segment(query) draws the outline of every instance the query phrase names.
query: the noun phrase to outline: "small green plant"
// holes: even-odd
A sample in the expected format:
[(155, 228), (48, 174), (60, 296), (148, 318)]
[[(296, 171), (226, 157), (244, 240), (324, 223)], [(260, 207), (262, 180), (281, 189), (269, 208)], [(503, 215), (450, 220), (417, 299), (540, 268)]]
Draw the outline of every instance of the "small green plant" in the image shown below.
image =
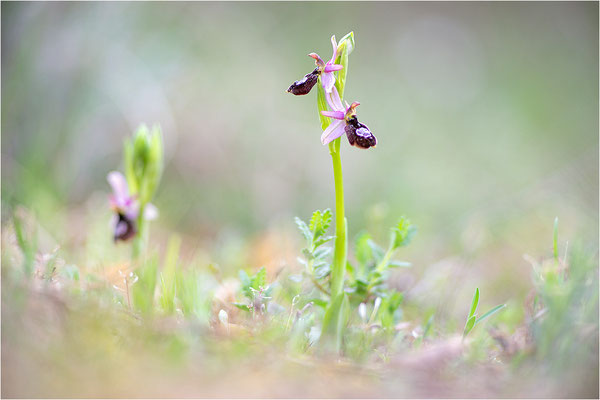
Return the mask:
[(247, 303), (234, 303), (235, 306), (243, 310), (251, 312), (253, 317), (265, 314), (267, 310), (267, 306), (271, 298), (273, 286), (267, 284), (266, 269), (262, 266), (254, 275), (249, 276), (247, 272), (243, 270), (239, 270), (239, 278), (241, 282), (241, 292), (247, 300)]
[[(408, 245), (416, 233), (416, 227), (403, 215), (396, 226), (391, 230), (388, 248), (384, 251), (381, 247), (374, 242), (368, 233), (363, 233), (358, 236), (355, 246), (357, 265), (355, 266), (348, 262), (347, 271), (350, 277), (347, 292), (351, 294), (352, 303), (364, 302), (378, 296), (385, 298), (392, 296), (400, 297), (387, 290), (386, 283), (390, 269), (400, 267), (410, 267), (411, 263), (391, 259), (398, 249)], [(396, 299), (391, 303), (397, 303)]]
[(296, 224), (306, 241), (306, 245), (302, 250), (303, 258), (297, 259), (305, 268), (303, 272), (305, 276), (308, 276), (316, 287), (325, 295), (330, 296), (330, 292), (327, 287), (331, 272), (331, 261), (328, 259), (332, 252), (331, 247), (325, 245), (335, 237), (326, 235), (331, 223), (332, 215), (330, 209), (323, 210), (325, 211), (316, 210), (312, 215), (309, 224), (297, 217), (295, 219)]
[[(355, 244), (356, 266), (348, 261), (346, 265), (347, 278), (343, 283), (343, 294), (335, 299), (332, 295), (332, 249), (327, 245), (334, 237), (326, 235), (331, 221), (331, 213), (329, 209), (322, 211), (318, 210), (314, 212), (308, 224), (296, 216), (295, 221), (306, 242), (302, 252), (303, 256), (298, 259), (304, 267), (303, 275), (308, 277), (321, 294), (320, 298), (309, 299), (326, 310), (323, 322), (323, 329), (327, 329), (332, 317), (338, 319), (334, 330), (337, 349), (340, 349), (345, 327), (350, 320), (351, 310), (362, 307), (363, 312), (370, 303), (373, 307), (369, 321), (369, 326), (377, 327), (392, 332), (395, 325), (402, 317), (400, 306), (403, 300), (402, 293), (387, 287), (387, 281), (390, 269), (398, 267), (409, 267), (410, 263), (391, 259), (398, 249), (409, 244), (417, 230), (406, 217), (401, 217), (398, 224), (391, 230), (388, 248), (385, 250), (376, 244), (368, 233), (363, 233), (358, 236)], [(337, 317), (329, 311), (338, 309)], [(370, 333), (361, 331), (359, 336)]]
[(477, 318), (476, 312), (479, 302), (480, 292), (478, 287), (476, 290), (472, 300), (471, 307), (467, 319), (463, 333), (463, 339), (469, 334), (476, 325), (506, 307), (506, 304), (502, 304), (495, 307), (485, 313), (481, 316)]

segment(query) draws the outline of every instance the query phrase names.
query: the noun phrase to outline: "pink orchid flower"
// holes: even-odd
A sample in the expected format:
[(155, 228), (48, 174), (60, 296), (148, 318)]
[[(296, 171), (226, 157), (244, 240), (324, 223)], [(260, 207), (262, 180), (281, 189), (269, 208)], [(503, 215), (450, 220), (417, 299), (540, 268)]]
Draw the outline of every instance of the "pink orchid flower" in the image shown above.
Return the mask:
[[(113, 194), (109, 196), (109, 200), (111, 207), (115, 213), (111, 222), (114, 232), (114, 241), (122, 240), (125, 241), (135, 236), (137, 232), (136, 221), (139, 214), (139, 202), (136, 197), (130, 194), (126, 178), (119, 172), (113, 171), (108, 174), (107, 179), (113, 190)], [(151, 220), (156, 219), (158, 215), (158, 211), (156, 207), (149, 202), (144, 208), (144, 214), (143, 216), (145, 220)]]
[(361, 104), (355, 101), (350, 105), (343, 106), (337, 89), (333, 87), (331, 93), (326, 93), (325, 96), (328, 104), (332, 111), (321, 111), (321, 114), (335, 120), (326, 128), (321, 137), (323, 145), (327, 144), (346, 133), (350, 145), (360, 148), (365, 149), (376, 146), (377, 142), (375, 137), (366, 125), (359, 122), (356, 116), (356, 107)]
[(331, 37), (331, 40), (333, 51), (332, 57), (326, 64), (317, 53), (310, 53), (309, 56), (315, 59), (315, 63), (317, 66), (314, 71), (306, 75), (300, 80), (294, 82), (286, 91), (296, 95), (303, 95), (308, 94), (317, 81), (320, 74), (323, 87), (326, 93), (331, 93), (335, 83), (335, 77), (333, 72), (341, 70), (343, 66), (335, 63), (335, 59), (337, 58), (337, 43), (336, 43), (335, 35)]

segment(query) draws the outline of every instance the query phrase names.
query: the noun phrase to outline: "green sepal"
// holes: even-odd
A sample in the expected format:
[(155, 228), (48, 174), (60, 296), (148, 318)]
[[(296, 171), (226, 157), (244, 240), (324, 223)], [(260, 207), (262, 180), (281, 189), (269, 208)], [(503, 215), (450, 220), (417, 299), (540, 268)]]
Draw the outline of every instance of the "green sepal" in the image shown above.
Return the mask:
[(125, 139), (124, 148), (124, 154), (125, 172), (128, 184), (131, 194), (138, 195), (140, 200), (141, 205), (140, 210), (147, 203), (152, 200), (161, 177), (163, 166), (163, 144), (161, 128), (157, 125), (153, 126), (152, 131), (148, 130), (147, 126), (142, 124), (136, 131), (131, 139)]
[(318, 112), (320, 123), (321, 123), (321, 127), (323, 131), (330, 125), (330, 118), (322, 115), (320, 111), (327, 111), (328, 109), (327, 103), (325, 97), (325, 93), (321, 81), (321, 77), (318, 78), (317, 89)]
[(141, 190), (141, 200), (144, 204), (152, 200), (161, 177), (163, 168), (163, 145), (162, 132), (160, 126), (157, 125), (152, 128), (152, 132), (147, 141), (146, 162), (146, 166), (143, 181), (143, 190)]
[(129, 189), (131, 194), (134, 195), (138, 193), (138, 184), (134, 170), (134, 155), (133, 142), (131, 138), (126, 138), (124, 142), (124, 163), (126, 179), (128, 184)]
[(338, 55), (335, 61), (335, 63), (343, 66), (343, 69), (342, 69), (336, 73), (336, 82), (335, 84), (338, 91), (341, 99), (343, 99), (345, 87), (346, 79), (348, 71), (349, 64), (348, 59), (349, 54), (353, 51), (355, 45), (353, 32), (349, 32), (338, 42), (338, 46), (337, 51)]
[(345, 46), (348, 56), (352, 52), (355, 46), (354, 35), (353, 31), (351, 31), (339, 40), (338, 45), (338, 56), (342, 50), (342, 46)]

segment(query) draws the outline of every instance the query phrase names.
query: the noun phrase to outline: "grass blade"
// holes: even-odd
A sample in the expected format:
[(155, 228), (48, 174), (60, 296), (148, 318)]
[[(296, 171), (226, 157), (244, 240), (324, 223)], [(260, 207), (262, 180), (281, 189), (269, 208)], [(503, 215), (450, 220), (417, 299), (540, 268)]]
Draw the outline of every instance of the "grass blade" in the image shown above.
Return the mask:
[(493, 308), (484, 314), (475, 321), (475, 325), (487, 318), (500, 311), (507, 306), (505, 305), (507, 304), (501, 304)]
[(479, 297), (479, 290), (480, 289), (476, 288), (476, 291), (473, 297), (472, 303), (470, 311), (468, 315), (468, 319), (470, 319), (475, 313), (478, 305)]

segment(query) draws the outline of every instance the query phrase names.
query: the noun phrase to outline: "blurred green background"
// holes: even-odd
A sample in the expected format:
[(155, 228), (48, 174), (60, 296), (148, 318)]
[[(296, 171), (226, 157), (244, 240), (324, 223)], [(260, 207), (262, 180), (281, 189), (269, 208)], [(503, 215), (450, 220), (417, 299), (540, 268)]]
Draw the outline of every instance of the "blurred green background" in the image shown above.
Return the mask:
[(314, 67), (309, 51), (330, 58), (329, 36), (355, 32), (356, 48), (351, 56), (345, 100), (360, 101), (359, 118), (378, 136), (378, 147), (364, 152), (342, 143), (350, 238), (366, 228), (382, 242), (399, 216), (405, 213), (420, 229), (414, 243), (402, 256), (414, 263), (413, 271), (399, 277), (398, 285), (416, 297), (441, 280), (446, 284), (435, 298), (447, 307), (457, 287), (465, 289), (460, 302), (466, 305), (475, 285), (486, 287), (490, 302), (526, 295), (531, 268), (522, 255), (550, 255), (554, 217), (560, 218), (560, 247), (576, 240), (598, 251), (598, 3), (341, 3), (202, 3), (2, 3), (2, 215), (5, 220), (13, 205), (22, 204), (34, 213), (45, 233), (68, 251), (85, 244), (92, 221), (101, 220), (109, 241), (106, 173), (122, 167), (122, 142), (141, 123), (162, 125), (166, 147), (166, 167), (155, 203), (162, 212), (152, 239), (163, 246), (167, 232), (181, 232), (190, 248), (203, 248), (227, 268), (241, 267), (224, 255), (270, 233), (272, 249), (280, 249), (289, 237), (297, 240), (292, 216), (308, 217), (313, 210), (335, 205), (331, 164), (327, 148), (321, 145), (315, 93), (296, 98), (284, 90)]

